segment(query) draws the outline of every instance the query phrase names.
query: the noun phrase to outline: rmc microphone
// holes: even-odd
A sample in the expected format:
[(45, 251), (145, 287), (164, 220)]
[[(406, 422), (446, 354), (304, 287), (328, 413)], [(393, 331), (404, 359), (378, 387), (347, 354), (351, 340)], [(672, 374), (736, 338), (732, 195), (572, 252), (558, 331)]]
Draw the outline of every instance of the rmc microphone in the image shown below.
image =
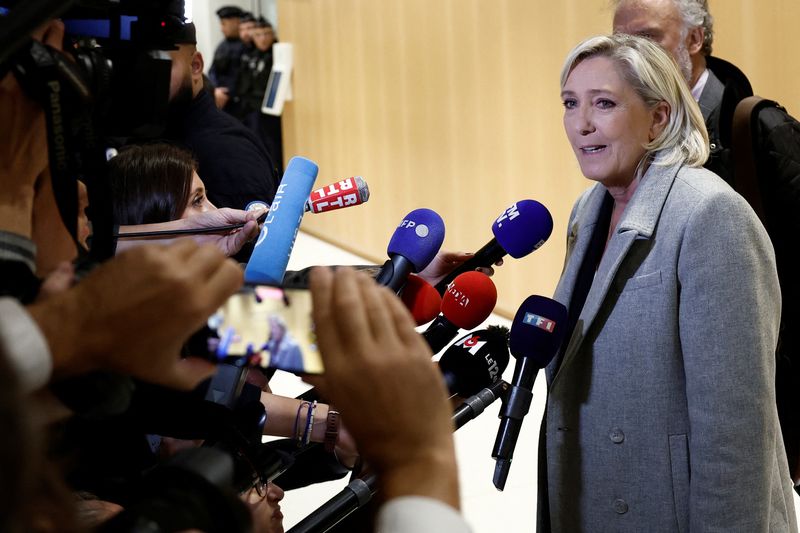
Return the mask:
[(514, 450), (524, 418), (530, 408), (533, 384), (538, 371), (549, 363), (557, 352), (563, 340), (566, 328), (567, 311), (564, 305), (549, 298), (534, 295), (528, 297), (519, 308), (512, 324), (509, 339), (511, 353), (517, 360), (511, 386), (504, 400), (499, 416), (501, 420), (492, 454), (496, 461), (493, 483), (498, 490), (503, 490), (510, 468)]
[(502, 374), (509, 363), (508, 329), (500, 326), (491, 326), (485, 329), (471, 332), (459, 339), (444, 352), (438, 362), (440, 368), (450, 393), (465, 397), (475, 395), (482, 389), (490, 387), (501, 379)]
[(304, 205), (311, 191), (318, 172), (318, 167), (314, 162), (302, 157), (293, 157), (289, 162), (278, 188), (249, 261), (245, 269), (245, 281), (249, 283), (268, 283), (277, 284), (282, 281), (304, 212)]
[(380, 284), (385, 286), (398, 293), (405, 283), (409, 274), (419, 272), (431, 262), (438, 252), (444, 239), (445, 233), (444, 223), (441, 217), (430, 209), (421, 208), (413, 211), (406, 216), (395, 231), (386, 250), (390, 258), (381, 268), (375, 280)]
[(497, 293), (495, 285), (487, 275), (476, 271), (469, 271), (461, 274), (453, 280), (442, 298), (441, 313), (432, 323), (423, 334), (434, 354), (442, 350), (458, 333), (460, 329), (470, 330), (475, 328), (488, 318), (495, 306), (497, 298)]
[(507, 208), (495, 221), (492, 226), (494, 238), (476, 252), (473, 256), (451, 272), (436, 285), (436, 289), (443, 294), (450, 282), (462, 273), (475, 270), (480, 267), (490, 267), (496, 262), (507, 254), (515, 258), (524, 257), (540, 247), (549, 237), (552, 232), (553, 224), (553, 219), (546, 207), (535, 200), (521, 200)]
[(438, 316), (441, 306), (442, 298), (432, 285), (420, 277), (412, 274), (408, 276), (407, 281), (400, 295), (402, 301), (411, 313), (417, 325), (418, 326), (428, 323)]
[(365, 180), (359, 176), (348, 178), (314, 190), (310, 195), (304, 206), (305, 211), (313, 213), (321, 213), (331, 211), (362, 204), (368, 201), (370, 196), (369, 189)]

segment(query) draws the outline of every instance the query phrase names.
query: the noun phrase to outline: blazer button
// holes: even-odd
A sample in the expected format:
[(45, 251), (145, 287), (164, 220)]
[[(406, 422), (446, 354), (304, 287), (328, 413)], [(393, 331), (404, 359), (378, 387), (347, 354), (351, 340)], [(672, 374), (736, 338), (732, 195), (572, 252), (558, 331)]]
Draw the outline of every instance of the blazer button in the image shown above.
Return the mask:
[(618, 428), (614, 428), (609, 435), (611, 441), (617, 444), (623, 443), (625, 437), (623, 431)]
[(628, 504), (624, 500), (620, 499), (616, 499), (613, 503), (613, 510), (619, 514), (623, 514), (627, 513), (628, 509)]

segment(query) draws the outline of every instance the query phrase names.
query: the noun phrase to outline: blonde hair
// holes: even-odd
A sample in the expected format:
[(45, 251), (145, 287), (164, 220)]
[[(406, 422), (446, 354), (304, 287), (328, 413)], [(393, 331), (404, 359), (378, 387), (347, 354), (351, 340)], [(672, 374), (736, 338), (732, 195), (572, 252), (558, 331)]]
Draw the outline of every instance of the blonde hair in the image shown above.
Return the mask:
[(709, 156), (709, 140), (702, 114), (674, 60), (658, 45), (645, 38), (622, 34), (589, 38), (578, 45), (568, 54), (561, 73), (562, 90), (572, 70), (583, 61), (589, 58), (599, 56), (607, 57), (616, 63), (623, 77), (643, 100), (650, 110), (663, 101), (669, 106), (669, 117), (667, 125), (661, 133), (644, 147), (647, 152), (646, 159), (651, 159), (660, 165), (671, 165), (683, 161), (689, 166), (698, 167), (703, 165)]

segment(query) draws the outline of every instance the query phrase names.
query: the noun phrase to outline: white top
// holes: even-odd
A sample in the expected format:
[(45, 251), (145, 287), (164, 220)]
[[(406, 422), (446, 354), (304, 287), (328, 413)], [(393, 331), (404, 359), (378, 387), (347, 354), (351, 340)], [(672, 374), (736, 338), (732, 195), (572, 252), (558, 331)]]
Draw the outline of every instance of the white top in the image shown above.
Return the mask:
[(53, 366), (52, 359), (47, 342), (36, 324), (20, 303), (12, 298), (0, 298), (0, 350), (9, 360), (19, 377), (22, 389), (26, 392), (31, 392), (45, 385), (51, 376)]
[(415, 496), (407, 496), (390, 500), (381, 507), (378, 514), (375, 529), (376, 533), (469, 533), (471, 529), (459, 512), (453, 508), (435, 499)]

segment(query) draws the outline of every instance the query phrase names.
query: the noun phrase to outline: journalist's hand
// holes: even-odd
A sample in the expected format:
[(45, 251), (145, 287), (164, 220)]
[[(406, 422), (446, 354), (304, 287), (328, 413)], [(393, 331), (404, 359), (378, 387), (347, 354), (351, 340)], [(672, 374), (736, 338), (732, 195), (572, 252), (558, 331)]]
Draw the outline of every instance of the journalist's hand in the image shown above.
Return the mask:
[[(452, 271), (471, 258), (475, 254), (468, 252), (458, 252), (440, 251), (428, 265), (418, 275), (430, 284), (435, 286), (439, 282)], [(476, 270), (490, 276), (494, 275), (494, 269), (491, 267), (481, 267)], [(495, 264), (495, 266), (502, 266), (504, 260), (500, 259)]]
[(388, 498), (406, 495), (431, 496), (458, 508), (458, 487), (450, 411), (443, 379), (432, 362), (430, 349), (420, 335), (415, 332), (413, 319), (398, 298), (386, 288), (377, 286), (371, 278), (347, 268), (340, 268), (334, 273), (326, 268), (316, 268), (311, 275), (311, 287), (314, 306), (313, 313), (316, 335), (325, 366), (325, 376), (309, 379), (342, 413), (361, 453), (378, 474), (383, 494)]
[[(221, 208), (212, 210), (182, 219), (162, 223), (139, 225), (120, 226), (119, 231), (121, 235), (143, 231), (157, 231), (212, 228), (242, 223), (246, 224), (241, 228), (225, 234), (198, 234), (190, 237), (199, 244), (212, 243), (227, 256), (235, 255), (245, 243), (255, 238), (258, 234), (258, 224), (256, 220), (264, 211), (249, 212), (228, 208)], [(117, 250), (122, 251), (144, 243), (163, 242), (169, 242), (175, 239), (152, 239), (148, 238), (136, 239), (121, 238), (118, 242)]]
[(73, 288), (32, 304), (28, 310), (40, 327), (48, 341), (54, 360), (54, 378), (100, 369), (123, 373), (154, 383), (189, 390), (214, 372), (212, 363), (195, 358), (180, 359), (179, 354), (180, 347), (226, 299), (242, 285), (242, 270), (212, 246), (200, 246), (186, 238), (170, 246), (143, 246), (120, 255), (97, 268)]

